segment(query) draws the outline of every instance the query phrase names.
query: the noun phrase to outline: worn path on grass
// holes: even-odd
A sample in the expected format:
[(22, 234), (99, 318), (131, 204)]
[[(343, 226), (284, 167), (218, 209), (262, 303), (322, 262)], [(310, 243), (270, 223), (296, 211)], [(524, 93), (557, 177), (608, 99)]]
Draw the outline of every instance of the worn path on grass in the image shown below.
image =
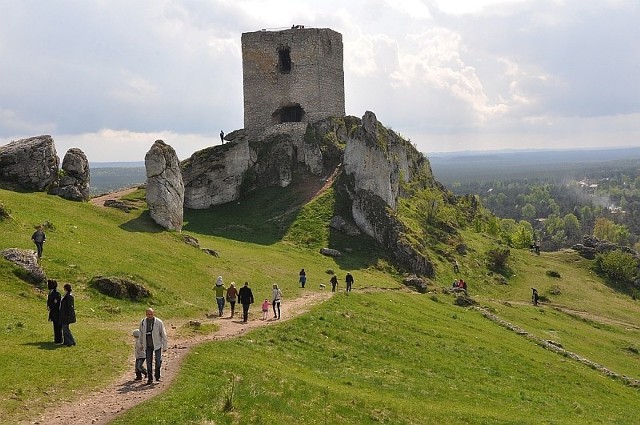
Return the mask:
[[(23, 422), (21, 424), (35, 424), (60, 425), (107, 424), (119, 415), (141, 403), (158, 395), (167, 389), (173, 382), (187, 353), (195, 346), (204, 342), (231, 338), (239, 336), (253, 329), (277, 324), (306, 312), (313, 306), (331, 297), (331, 291), (322, 291), (318, 292), (307, 292), (300, 297), (289, 301), (285, 299), (282, 304), (282, 320), (269, 319), (265, 321), (258, 319), (261, 315), (259, 303), (254, 304), (250, 312), (250, 319), (246, 324), (241, 321), (242, 308), (234, 317), (216, 317), (199, 320), (202, 324), (215, 323), (220, 329), (209, 335), (202, 335), (187, 339), (175, 340), (171, 336), (180, 325), (165, 320), (169, 339), (169, 349), (163, 355), (161, 381), (150, 385), (145, 385), (143, 381), (133, 381), (134, 375), (132, 370), (128, 371), (107, 387), (65, 404), (47, 408), (45, 413), (38, 418)], [(134, 359), (131, 355), (130, 363), (133, 369)]]

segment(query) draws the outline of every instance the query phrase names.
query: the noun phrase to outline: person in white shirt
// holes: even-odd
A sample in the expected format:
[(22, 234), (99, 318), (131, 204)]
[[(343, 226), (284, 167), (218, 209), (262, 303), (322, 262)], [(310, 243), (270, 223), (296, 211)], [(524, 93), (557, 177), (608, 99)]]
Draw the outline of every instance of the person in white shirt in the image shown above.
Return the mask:
[[(142, 319), (139, 327), (141, 335), (142, 342), (146, 355), (147, 371), (148, 375), (147, 384), (153, 384), (152, 370), (154, 370), (155, 380), (159, 382), (162, 359), (162, 351), (166, 351), (168, 347), (168, 341), (166, 331), (163, 323), (160, 319), (155, 317), (154, 311), (151, 307), (146, 310), (146, 318)], [(154, 353), (155, 355), (155, 369), (152, 369)]]

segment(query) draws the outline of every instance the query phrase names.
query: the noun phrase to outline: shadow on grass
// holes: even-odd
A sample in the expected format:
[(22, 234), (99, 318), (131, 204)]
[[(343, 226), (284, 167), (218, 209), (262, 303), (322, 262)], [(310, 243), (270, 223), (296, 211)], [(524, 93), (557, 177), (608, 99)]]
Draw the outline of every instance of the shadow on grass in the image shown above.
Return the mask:
[(22, 345), (37, 347), (38, 349), (47, 350), (54, 350), (62, 348), (67, 348), (66, 346), (62, 345), (57, 345), (53, 342), (49, 341), (40, 341), (38, 342), (33, 342), (25, 343)]
[(123, 229), (130, 232), (147, 233), (159, 233), (165, 230), (152, 219), (148, 210), (142, 212), (139, 216), (119, 226)]
[(263, 245), (271, 245), (282, 240), (285, 234), (296, 218), (301, 208), (304, 204), (304, 200), (295, 188), (266, 188), (255, 191), (249, 196), (239, 201), (235, 201), (201, 210), (185, 209), (183, 231)]

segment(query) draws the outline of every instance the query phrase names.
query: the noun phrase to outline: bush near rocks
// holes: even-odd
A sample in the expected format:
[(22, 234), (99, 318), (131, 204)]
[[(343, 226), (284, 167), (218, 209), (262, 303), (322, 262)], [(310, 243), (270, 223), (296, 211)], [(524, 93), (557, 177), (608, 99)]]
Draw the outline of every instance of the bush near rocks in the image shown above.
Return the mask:
[(90, 280), (90, 285), (94, 287), (100, 292), (108, 296), (121, 299), (128, 299), (134, 301), (138, 301), (151, 296), (150, 292), (143, 285), (127, 279), (111, 277), (96, 276)]

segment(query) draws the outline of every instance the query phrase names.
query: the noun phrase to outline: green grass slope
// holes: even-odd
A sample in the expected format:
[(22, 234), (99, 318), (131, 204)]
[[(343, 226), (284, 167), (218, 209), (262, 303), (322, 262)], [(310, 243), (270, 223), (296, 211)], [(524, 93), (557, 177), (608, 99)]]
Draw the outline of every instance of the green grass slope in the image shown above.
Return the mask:
[[(127, 360), (132, 347), (130, 333), (150, 303), (164, 320), (176, 327), (213, 309), (212, 285), (219, 274), (227, 281), (250, 282), (258, 298), (268, 296), (271, 283), (279, 283), (288, 299), (298, 295), (297, 272), (304, 266), (309, 278), (307, 290), (318, 290), (318, 283), (327, 283), (330, 269), (342, 276), (349, 270), (356, 276), (355, 292), (338, 296), (298, 318), (227, 341), (205, 344), (192, 352), (172, 389), (127, 413), (116, 423), (395, 423), (634, 423), (638, 390), (571, 359), (546, 350), (535, 343), (484, 318), (478, 309), (456, 307), (451, 296), (440, 294), (419, 295), (401, 287), (401, 277), (369, 237), (346, 238), (325, 226), (339, 202), (331, 189), (313, 202), (300, 206), (294, 189), (265, 190), (242, 202), (201, 211), (186, 211), (184, 232), (199, 239), (201, 247), (217, 250), (217, 259), (184, 243), (180, 234), (160, 230), (143, 209), (125, 213), (37, 193), (18, 193), (0, 190), (0, 199), (12, 216), (0, 222), (0, 248), (32, 248), (30, 237), (34, 225), (49, 220), (55, 229), (48, 231), (42, 263), (49, 278), (74, 285), (79, 323), (71, 326), (79, 346), (63, 349), (52, 345), (51, 325), (46, 320), (46, 292), (18, 279), (13, 266), (0, 258), (1, 300), (0, 320), (5, 342), (0, 348), (0, 411), (5, 424), (36, 415), (49, 404), (68, 402), (80, 394), (100, 388), (131, 367)], [(637, 379), (640, 362), (640, 305), (609, 287), (591, 272), (590, 264), (569, 251), (535, 256), (526, 251), (514, 251), (508, 285), (498, 284), (484, 266), (484, 252), (496, 242), (484, 235), (462, 230), (461, 235), (470, 250), (459, 259), (462, 275), (470, 283), (470, 294), (484, 308), (545, 340), (553, 341), (614, 371)], [(149, 287), (152, 299), (139, 303), (108, 298), (88, 286), (89, 279), (97, 275), (128, 277)], [(433, 253), (438, 278), (429, 288), (448, 287), (455, 276), (441, 249)], [(319, 247), (329, 246), (352, 251), (337, 260), (319, 255)], [(528, 302), (532, 285), (548, 300), (536, 308)], [(225, 399), (233, 392), (233, 409), (224, 409)], [(560, 278), (547, 277), (547, 270), (559, 272)]]

